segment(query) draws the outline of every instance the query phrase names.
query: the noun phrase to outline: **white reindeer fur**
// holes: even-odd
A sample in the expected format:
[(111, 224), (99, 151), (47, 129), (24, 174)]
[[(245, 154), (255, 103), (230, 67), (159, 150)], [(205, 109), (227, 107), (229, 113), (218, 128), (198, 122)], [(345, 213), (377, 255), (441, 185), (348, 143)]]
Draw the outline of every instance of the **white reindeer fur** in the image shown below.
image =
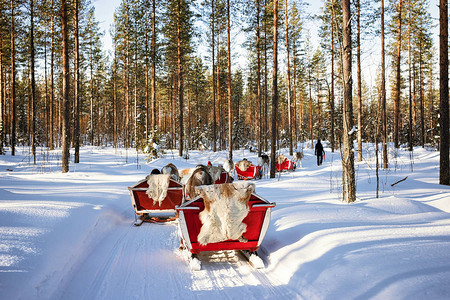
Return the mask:
[(226, 172), (231, 173), (234, 169), (234, 164), (232, 159), (227, 159), (229, 160), (225, 160), (223, 164), (223, 168)]
[(301, 168), (302, 166), (302, 160), (304, 157), (304, 156), (303, 152), (297, 151), (299, 152), (294, 152), (293, 157), (293, 161), (294, 159), (295, 163), (300, 165)]
[(220, 166), (214, 167), (216, 166), (208, 166), (207, 168), (214, 182), (219, 179), (220, 179), (221, 174), (224, 169), (223, 167), (219, 165)]
[(239, 161), (237, 164), (238, 168), (242, 171), (246, 171), (251, 165), (251, 162), (247, 160), (244, 159), (244, 160)]
[(241, 236), (247, 230), (247, 225), (242, 222), (249, 212), (248, 202), (255, 189), (255, 185), (247, 182), (241, 182), (237, 183), (231, 183), (196, 187), (196, 189), (205, 202), (205, 209), (198, 215), (203, 225), (198, 236), (198, 242), (202, 245), (224, 241), (229, 239), (234, 240), (247, 241)]
[(160, 206), (162, 201), (166, 198), (170, 180), (170, 175), (168, 174), (153, 174), (155, 175), (150, 175), (147, 177), (148, 189), (146, 193), (152, 200), (153, 198), (153, 203), (154, 205), (157, 201)]

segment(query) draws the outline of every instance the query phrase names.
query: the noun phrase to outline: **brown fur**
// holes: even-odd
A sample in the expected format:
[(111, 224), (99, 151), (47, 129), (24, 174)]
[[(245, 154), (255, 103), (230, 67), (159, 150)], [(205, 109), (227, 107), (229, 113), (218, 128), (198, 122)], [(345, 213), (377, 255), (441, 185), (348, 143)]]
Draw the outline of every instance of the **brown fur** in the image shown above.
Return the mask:
[(197, 167), (190, 177), (186, 184), (186, 191), (189, 196), (190, 199), (193, 199), (197, 194), (195, 190), (195, 187), (202, 185), (210, 185), (214, 183), (214, 182), (206, 167), (204, 166), (199, 166), (201, 167)]
[(219, 179), (220, 179), (221, 174), (224, 170), (225, 169), (221, 166), (220, 165), (216, 167), (211, 165), (206, 167), (214, 182)]
[(170, 163), (169, 163), (161, 169), (161, 174), (167, 174), (171, 175), (171, 177), (177, 181), (179, 181), (180, 178), (179, 173), (177, 168), (174, 164)]

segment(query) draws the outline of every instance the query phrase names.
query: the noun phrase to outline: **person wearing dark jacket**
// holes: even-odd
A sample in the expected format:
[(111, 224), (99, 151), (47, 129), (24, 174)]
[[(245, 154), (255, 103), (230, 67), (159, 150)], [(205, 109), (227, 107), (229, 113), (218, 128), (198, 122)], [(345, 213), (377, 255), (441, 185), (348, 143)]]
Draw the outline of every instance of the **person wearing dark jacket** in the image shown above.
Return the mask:
[(320, 141), (320, 139), (318, 139), (317, 144), (315, 146), (315, 154), (317, 157), (317, 165), (320, 166), (322, 164), (324, 151), (323, 146)]

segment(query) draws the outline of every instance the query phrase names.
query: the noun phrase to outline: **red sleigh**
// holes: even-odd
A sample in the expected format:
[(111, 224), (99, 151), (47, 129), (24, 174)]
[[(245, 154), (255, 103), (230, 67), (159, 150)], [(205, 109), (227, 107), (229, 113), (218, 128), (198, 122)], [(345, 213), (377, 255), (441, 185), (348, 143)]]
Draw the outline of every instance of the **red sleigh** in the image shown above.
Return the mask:
[(256, 166), (252, 164), (244, 171), (240, 169), (239, 168), (237, 164), (235, 164), (235, 168), (238, 179), (243, 180), (256, 179), (260, 179), (262, 175), (261, 168), (261, 166)]
[[(261, 259), (257, 256), (256, 252), (259, 248), (269, 226), (271, 214), (271, 208), (275, 207), (275, 203), (271, 203), (254, 193), (250, 196), (249, 205), (249, 212), (243, 221), (248, 227), (242, 236), (248, 241), (230, 240), (202, 245), (198, 241), (198, 236), (202, 227), (202, 224), (199, 217), (200, 212), (204, 210), (204, 200), (199, 196), (192, 200), (187, 202), (176, 208), (179, 219), (179, 227), (183, 245), (191, 254), (191, 263), (195, 260), (198, 253), (206, 251), (241, 250), (243, 254), (247, 256), (252, 264), (257, 268), (264, 267)], [(190, 262), (191, 269), (200, 270), (200, 263), (197, 259), (193, 267)]]
[(283, 162), (280, 165), (277, 161), (276, 165), (276, 169), (278, 172), (285, 171), (290, 171), (295, 169), (295, 163), (287, 158), (285, 158)]
[[(169, 179), (169, 183), (166, 196), (162, 202), (160, 203), (149, 197), (147, 193), (149, 186), (146, 178), (140, 181), (134, 185), (128, 188), (131, 198), (132, 205), (134, 209), (136, 215), (141, 217), (141, 221), (134, 224), (137, 226), (141, 225), (143, 221), (147, 221), (145, 217), (150, 213), (160, 212), (161, 213), (175, 213), (175, 207), (181, 205), (183, 201), (183, 185), (171, 178)], [(156, 221), (159, 219), (151, 219), (148, 221)]]

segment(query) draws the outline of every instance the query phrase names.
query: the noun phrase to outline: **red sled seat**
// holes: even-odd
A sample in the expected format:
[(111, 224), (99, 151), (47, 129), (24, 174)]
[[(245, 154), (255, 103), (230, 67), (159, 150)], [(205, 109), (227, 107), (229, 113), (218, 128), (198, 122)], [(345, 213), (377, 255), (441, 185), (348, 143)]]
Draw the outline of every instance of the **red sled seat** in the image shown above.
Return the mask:
[(236, 164), (235, 163), (236, 174), (237, 172), (238, 179), (243, 180), (256, 179), (260, 179), (262, 176), (261, 166), (256, 166), (252, 164), (244, 171), (239, 169), (238, 165)]
[(196, 254), (206, 251), (241, 250), (256, 251), (259, 247), (267, 231), (270, 222), (271, 212), (271, 208), (275, 207), (276, 203), (270, 203), (266, 200), (258, 195), (253, 193), (249, 201), (249, 210), (248, 214), (243, 221), (247, 226), (246, 232), (243, 235), (247, 241), (233, 240), (229, 240), (201, 245), (198, 240), (199, 233), (203, 225), (198, 214), (205, 209), (203, 198), (199, 197), (187, 202), (176, 208), (177, 213), (179, 217), (179, 227), (183, 243), (191, 253)]
[(175, 212), (175, 207), (181, 205), (183, 198), (183, 188), (182, 184), (172, 179), (171, 178), (168, 187), (167, 194), (163, 201), (160, 204), (148, 196), (147, 191), (149, 187), (147, 179), (143, 179), (134, 185), (128, 188), (131, 198), (132, 205), (135, 211), (136, 215), (142, 215), (148, 213), (157, 211), (162, 212)]
[(276, 169), (279, 173), (280, 172), (284, 170), (288, 171), (296, 169), (295, 168), (295, 163), (292, 161), (286, 158), (285, 159), (280, 165), (277, 161), (276, 165)]
[(229, 174), (229, 173), (224, 171), (223, 173), (222, 171), (220, 178), (218, 179), (214, 182), (215, 184), (232, 183), (233, 179)]

